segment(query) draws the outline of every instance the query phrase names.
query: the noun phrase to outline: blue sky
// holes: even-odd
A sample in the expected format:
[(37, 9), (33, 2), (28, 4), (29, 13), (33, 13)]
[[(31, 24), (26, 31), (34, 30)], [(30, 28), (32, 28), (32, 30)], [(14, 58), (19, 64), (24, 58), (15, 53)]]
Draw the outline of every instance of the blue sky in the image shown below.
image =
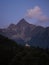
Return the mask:
[[(33, 24), (45, 26), (49, 26), (49, 20), (47, 20), (47, 17), (49, 19), (49, 0), (0, 0), (0, 28), (5, 27), (7, 27), (9, 24), (14, 23), (14, 24), (18, 23), (19, 20), (23, 18), (25, 18), (28, 22)], [(28, 15), (32, 9), (32, 15), (33, 15), (33, 11), (37, 9), (42, 11), (42, 15), (41, 18), (45, 16), (46, 20), (44, 23), (42, 19), (42, 22), (38, 22), (40, 21), (35, 18), (33, 18), (33, 16), (31, 18), (27, 17), (30, 16)], [(28, 11), (29, 9), (29, 13)], [(34, 11), (34, 13), (35, 13), (35, 12)], [(27, 16), (26, 15), (27, 13)], [(40, 15), (41, 15), (41, 14), (40, 13)]]

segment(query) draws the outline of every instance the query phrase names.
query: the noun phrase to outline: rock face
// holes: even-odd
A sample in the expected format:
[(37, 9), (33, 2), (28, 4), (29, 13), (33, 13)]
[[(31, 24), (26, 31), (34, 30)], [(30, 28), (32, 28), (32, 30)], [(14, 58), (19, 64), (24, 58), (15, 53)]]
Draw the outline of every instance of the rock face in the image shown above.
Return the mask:
[(25, 19), (21, 19), (17, 24), (11, 24), (7, 27), (9, 28), (4, 29), (0, 29), (0, 34), (1, 34), (10, 38), (11, 39), (12, 39), (19, 43), (24, 44), (25, 42), (29, 43), (29, 45), (43, 47), (49, 47), (49, 27), (45, 28), (41, 26), (37, 26), (32, 24), (29, 24)]
[[(14, 39), (18, 38), (16, 39), (20, 38), (26, 41), (30, 40), (32, 35), (32, 33), (31, 35), (32, 31), (36, 26), (28, 23), (25, 19), (21, 19), (15, 26), (15, 24), (11, 24), (8, 26), (9, 27), (4, 30), (3, 28), (2, 32), (0, 29), (0, 33), (1, 33), (7, 36), (8, 37), (12, 38), (11, 39), (15, 38)], [(4, 32), (3, 33), (3, 31), (4, 31)]]

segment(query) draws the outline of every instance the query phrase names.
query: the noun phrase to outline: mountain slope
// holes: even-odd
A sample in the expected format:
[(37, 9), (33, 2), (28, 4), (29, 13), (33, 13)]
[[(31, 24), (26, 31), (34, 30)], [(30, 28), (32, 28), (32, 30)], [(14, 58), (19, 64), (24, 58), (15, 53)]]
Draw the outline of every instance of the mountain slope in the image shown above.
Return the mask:
[[(32, 39), (29, 41), (29, 45), (30, 44), (34, 46), (38, 46), (44, 48), (49, 47), (49, 30), (46, 28), (40, 28), (40, 26), (37, 30), (37, 28), (33, 31), (34, 35), (32, 35)], [(38, 29), (39, 29), (39, 30), (38, 31)], [(36, 31), (36, 32), (35, 33), (35, 31)]]

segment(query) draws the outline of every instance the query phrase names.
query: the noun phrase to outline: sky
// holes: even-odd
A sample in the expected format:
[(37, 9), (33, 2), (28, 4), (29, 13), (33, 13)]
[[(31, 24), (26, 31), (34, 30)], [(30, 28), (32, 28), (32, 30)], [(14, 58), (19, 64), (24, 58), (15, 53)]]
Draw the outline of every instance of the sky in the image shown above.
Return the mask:
[(27, 20), (29, 23), (37, 25), (45, 26), (45, 27), (49, 26), (49, 0), (0, 0), (0, 28), (2, 28), (6, 27), (10, 24), (12, 23), (17, 24), (19, 21), (20, 20), (23, 18)]

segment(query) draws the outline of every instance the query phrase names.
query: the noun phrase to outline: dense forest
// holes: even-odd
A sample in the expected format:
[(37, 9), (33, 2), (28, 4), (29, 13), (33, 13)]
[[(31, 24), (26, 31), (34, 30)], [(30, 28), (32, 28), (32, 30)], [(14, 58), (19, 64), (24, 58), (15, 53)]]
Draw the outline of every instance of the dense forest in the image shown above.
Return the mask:
[(14, 41), (7, 38), (1, 35), (0, 36), (0, 65), (49, 65), (49, 49), (48, 48), (44, 49), (37, 47), (28, 47), (19, 45), (15, 42)]

